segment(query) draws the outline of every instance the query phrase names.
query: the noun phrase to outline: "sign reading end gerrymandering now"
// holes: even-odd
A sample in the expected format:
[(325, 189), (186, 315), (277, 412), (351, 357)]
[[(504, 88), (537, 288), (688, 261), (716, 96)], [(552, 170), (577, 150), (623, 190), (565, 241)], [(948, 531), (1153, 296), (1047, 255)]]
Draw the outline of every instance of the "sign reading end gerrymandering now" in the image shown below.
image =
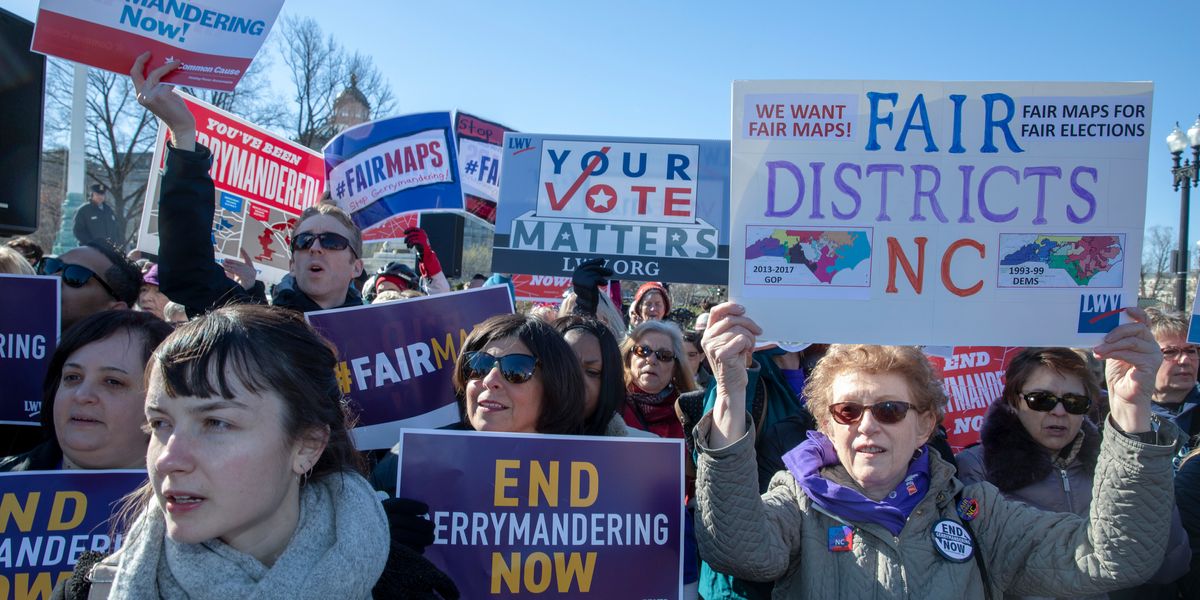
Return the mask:
[(1090, 346), (1121, 322), (1120, 308), (1135, 305), (1142, 239), (1152, 88), (1151, 83), (1016, 83), (877, 81), (738, 81), (733, 84), (730, 296), (746, 305), (769, 339), (896, 344), (1023, 346), (1033, 345)]
[(493, 269), (498, 272), (569, 277), (578, 263), (602, 256), (619, 279), (711, 284), (724, 284), (727, 280), (729, 167), (729, 143), (716, 141), (634, 138), (609, 138), (505, 133), (502, 183), (493, 254)]

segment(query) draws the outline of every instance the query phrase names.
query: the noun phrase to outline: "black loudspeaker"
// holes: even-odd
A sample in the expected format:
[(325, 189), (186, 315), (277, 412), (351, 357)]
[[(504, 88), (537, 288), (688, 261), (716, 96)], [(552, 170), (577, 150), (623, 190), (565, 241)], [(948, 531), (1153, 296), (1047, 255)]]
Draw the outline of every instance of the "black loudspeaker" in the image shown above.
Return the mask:
[(41, 153), (45, 71), (45, 56), (30, 52), (34, 24), (0, 8), (0, 235), (26, 234), (34, 232), (38, 225), (39, 174)]
[(426, 233), (433, 251), (437, 253), (439, 261), (447, 278), (461, 278), (462, 268), (465, 217), (456, 214), (446, 213), (428, 213), (420, 215), (420, 226)]

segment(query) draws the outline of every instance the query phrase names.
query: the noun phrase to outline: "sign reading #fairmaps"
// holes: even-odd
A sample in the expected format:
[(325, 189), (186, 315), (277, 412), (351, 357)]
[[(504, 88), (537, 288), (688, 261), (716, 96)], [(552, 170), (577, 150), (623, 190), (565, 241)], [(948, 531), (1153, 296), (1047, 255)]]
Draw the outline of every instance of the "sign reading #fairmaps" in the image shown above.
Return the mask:
[(0, 388), (3, 392), (0, 402), (0, 424), (39, 426), (41, 417), (43, 380), (48, 370), (50, 361), (57, 345), (60, 331), (60, 278), (51, 276), (29, 276), (0, 274)]
[(723, 284), (727, 281), (729, 170), (729, 143), (721, 141), (635, 138), (610, 138), (509, 133), (505, 135), (503, 170), (493, 253), (493, 270), (500, 272), (568, 276), (583, 261), (602, 256), (619, 280), (656, 280), (685, 283)]
[(413, 498), (428, 503), (436, 540), (424, 554), (453, 580), (464, 598), (569, 597), (675, 599), (682, 598), (683, 469), (681, 440), (526, 434), (408, 430), (401, 433), (397, 497)]
[(284, 0), (121, 0), (41, 0), (32, 45), (34, 51), (122, 74), (127, 74), (138, 56), (147, 50), (153, 52), (149, 69), (156, 68), (173, 59), (181, 61), (182, 66), (162, 79), (167, 83), (231, 92), (245, 73), (270, 32)]
[[(244, 249), (253, 261), (259, 279), (269, 284), (278, 283), (289, 271), (291, 230), (303, 210), (317, 203), (324, 192), (324, 163), (321, 155), (194, 97), (180, 93), (197, 123), (197, 142), (212, 151), (211, 174), (215, 188), (212, 242), (216, 258), (240, 259), (239, 251)], [(137, 249), (154, 254), (159, 252), (159, 206), (167, 148), (167, 128), (160, 123), (139, 231)]]
[(339, 363), (336, 372), (342, 392), (355, 404), (359, 419), (352, 433), (358, 450), (392, 448), (403, 427), (437, 427), (456, 422), (459, 418), (452, 379), (455, 362), (468, 335), (474, 326), (492, 316), (512, 313), (514, 309), (507, 287), (489, 287), (359, 307), (333, 309), (306, 313), (308, 322), (337, 347)]
[(513, 131), (502, 125), (484, 120), (459, 110), (454, 118), (460, 169), (466, 211), (494, 226), (500, 190), (500, 168), (504, 133)]
[(105, 470), (91, 471), (71, 470), (67, 471), (36, 471), (0, 473), (0, 600), (15, 599), (47, 600), (58, 582), (69, 578), (80, 555), (87, 550), (110, 554), (122, 546), (122, 532), (109, 520), (120, 508), (120, 500), (147, 481), (146, 471), (136, 470)]
[(1119, 324), (1120, 308), (1136, 305), (1144, 216), (1152, 83), (1026, 83), (876, 81), (736, 81), (733, 86), (733, 110), (730, 296), (745, 305), (769, 338), (888, 344), (1090, 346)]

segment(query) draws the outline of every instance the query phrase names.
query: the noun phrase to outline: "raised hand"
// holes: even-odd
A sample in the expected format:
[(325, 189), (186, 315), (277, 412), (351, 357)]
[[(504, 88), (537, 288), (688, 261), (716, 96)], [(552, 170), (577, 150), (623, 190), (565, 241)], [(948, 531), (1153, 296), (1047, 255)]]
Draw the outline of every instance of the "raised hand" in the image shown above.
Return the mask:
[(744, 306), (727, 302), (719, 305), (711, 311), (709, 325), (705, 330), (701, 345), (715, 374), (717, 396), (713, 411), (714, 425), (709, 442), (714, 447), (724, 446), (742, 437), (745, 433), (745, 399), (748, 380), (748, 366), (752, 361), (756, 337), (762, 333), (761, 328), (747, 316)]
[(599, 287), (608, 284), (609, 278), (613, 276), (614, 271), (604, 266), (605, 258), (594, 258), (579, 264), (572, 273), (573, 290), (576, 295), (576, 306), (574, 312), (595, 316), (599, 302)]
[(1147, 316), (1141, 309), (1130, 307), (1125, 312), (1134, 322), (1120, 325), (1107, 334), (1102, 343), (1094, 347), (1093, 352), (1097, 358), (1107, 360), (1106, 376), (1110, 398), (1111, 418), (1126, 433), (1137, 433), (1150, 431), (1150, 404), (1157, 373), (1162, 361), (1162, 353), (1147, 324)]
[(191, 151), (195, 149), (195, 136), (196, 128), (195, 119), (180, 96), (174, 93), (172, 85), (160, 83), (162, 78), (182, 64), (178, 61), (171, 61), (151, 71), (148, 75), (144, 74), (147, 63), (151, 56), (151, 52), (145, 52), (138, 57), (130, 71), (138, 102), (166, 124), (171, 133), (174, 146), (181, 150)]
[(227, 276), (234, 280), (246, 290), (252, 289), (256, 281), (256, 277), (257, 273), (251, 258), (245, 250), (241, 248), (240, 253), (242, 260), (227, 258), (222, 260), (222, 266)]

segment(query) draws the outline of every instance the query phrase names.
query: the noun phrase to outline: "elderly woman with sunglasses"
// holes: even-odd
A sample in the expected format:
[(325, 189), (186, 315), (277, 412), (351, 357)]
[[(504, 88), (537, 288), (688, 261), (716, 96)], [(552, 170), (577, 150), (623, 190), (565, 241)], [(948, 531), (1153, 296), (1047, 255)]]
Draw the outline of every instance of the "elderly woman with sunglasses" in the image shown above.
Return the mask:
[(680, 394), (696, 390), (697, 386), (690, 367), (686, 360), (682, 333), (673, 322), (650, 319), (633, 328), (623, 345), (627, 392), (622, 414), (628, 426), (666, 438), (684, 438), (683, 426), (675, 410), (675, 404)]
[[(982, 427), (981, 444), (969, 448), (957, 456), (959, 479), (967, 484), (984, 481), (996, 486), (1005, 498), (1021, 501), (1042, 510), (1072, 513), (1086, 517), (1090, 507), (1101, 442), (1101, 432), (1088, 415), (1093, 413), (1100, 395), (1099, 384), (1083, 358), (1068, 348), (1028, 348), (1013, 359), (1005, 374), (1003, 395), (990, 406)], [(1190, 550), (1181, 521), (1176, 513), (1173, 522), (1166, 557), (1150, 583), (1167, 584), (1183, 575), (1188, 569)]]
[(1111, 412), (1104, 429), (1096, 474), (1097, 490), (1087, 516), (1043, 511), (1006, 497), (988, 483), (961, 484), (954, 467), (929, 450), (927, 442), (944, 413), (946, 396), (926, 357), (913, 347), (835, 345), (817, 366), (804, 389), (819, 430), (785, 456), (786, 471), (780, 471), (760, 498), (754, 459), (754, 431), (745, 410), (746, 359), (760, 330), (739, 305), (726, 303), (714, 309), (703, 343), (717, 378), (718, 397), (714, 410), (697, 424), (697, 535), (702, 557), (719, 570), (750, 580), (775, 581), (775, 598), (999, 598), (1001, 594), (1066, 595), (1096, 594), (1139, 583), (1157, 570), (1167, 544), (1171, 498), (1171, 454), (1179, 431), (1171, 424), (1152, 419), (1149, 402), (1161, 356), (1139, 308), (1126, 311), (1136, 321), (1114, 328), (1093, 351), (1107, 362)]

